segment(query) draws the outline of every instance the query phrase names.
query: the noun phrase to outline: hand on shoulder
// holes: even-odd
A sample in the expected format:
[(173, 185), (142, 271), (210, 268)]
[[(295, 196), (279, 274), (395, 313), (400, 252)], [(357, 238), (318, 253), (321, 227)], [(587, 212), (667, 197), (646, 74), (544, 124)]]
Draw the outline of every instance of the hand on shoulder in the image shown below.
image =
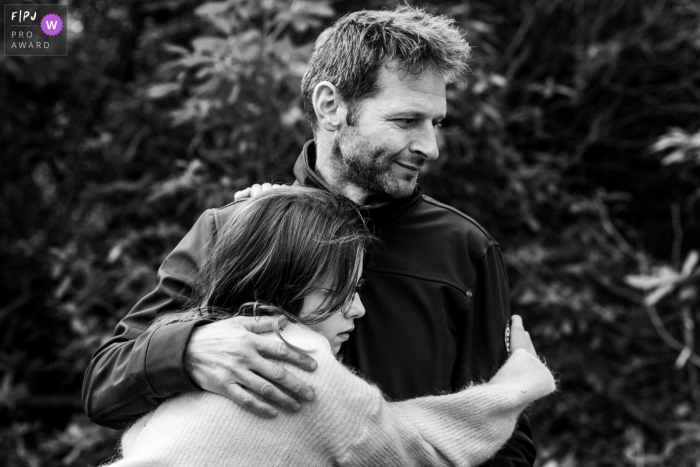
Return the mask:
[[(204, 390), (216, 393), (232, 400), (243, 407), (263, 417), (275, 417), (278, 413), (274, 405), (296, 412), (301, 409), (300, 402), (312, 401), (314, 397), (313, 389), (270, 359), (287, 362), (307, 371), (314, 371), (318, 365), (313, 359), (290, 348), (283, 343), (258, 334), (273, 330), (275, 317), (235, 317), (200, 326), (195, 330), (188, 344), (185, 357), (185, 369), (194, 383)], [(290, 397), (281, 389), (284, 389), (295, 397)], [(255, 398), (250, 394), (257, 394), (262, 400)]]
[(265, 192), (272, 189), (276, 189), (281, 187), (285, 185), (276, 184), (264, 183), (262, 184), (255, 184), (250, 187), (244, 189), (236, 192), (234, 195), (234, 201), (237, 201), (248, 198), (253, 198), (261, 193)]

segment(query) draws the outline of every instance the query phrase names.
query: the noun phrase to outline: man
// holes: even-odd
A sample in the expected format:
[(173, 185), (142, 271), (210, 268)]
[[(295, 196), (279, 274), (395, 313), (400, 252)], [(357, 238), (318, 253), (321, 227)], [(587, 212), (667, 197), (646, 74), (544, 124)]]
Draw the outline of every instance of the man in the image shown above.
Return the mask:
[[(298, 183), (338, 191), (358, 204), (384, 244), (365, 271), (367, 286), (361, 297), (368, 311), (344, 349), (344, 361), (377, 384), (391, 398), (396, 400), (456, 390), (472, 381), (489, 378), (506, 358), (502, 337), (510, 314), (505, 266), (497, 243), (471, 218), (422, 194), (416, 180), (422, 165), (438, 157), (435, 129), (446, 113), (446, 83), (465, 79), (469, 47), (452, 20), (405, 6), (392, 11), (362, 11), (345, 16), (320, 36), (301, 85), (306, 113), (314, 131), (314, 141), (307, 143), (293, 170)], [(235, 204), (207, 211), (161, 266), (157, 288), (141, 300), (118, 326), (114, 337), (96, 352), (86, 374), (83, 395), (86, 411), (94, 422), (117, 428), (175, 393), (202, 389), (221, 394), (264, 416), (275, 416), (279, 407), (298, 412), (301, 402), (313, 403), (312, 390), (265, 358), (284, 359), (312, 371), (315, 362), (255, 334), (270, 329), (270, 322), (239, 318), (213, 323), (200, 322), (173, 324), (148, 333), (144, 330), (157, 313), (180, 306), (179, 294), (186, 295), (205, 254), (207, 244), (216, 236), (218, 227), (239, 206)], [(513, 437), (493, 461), (493, 465), (532, 465), (536, 454), (527, 419), (523, 418)]]

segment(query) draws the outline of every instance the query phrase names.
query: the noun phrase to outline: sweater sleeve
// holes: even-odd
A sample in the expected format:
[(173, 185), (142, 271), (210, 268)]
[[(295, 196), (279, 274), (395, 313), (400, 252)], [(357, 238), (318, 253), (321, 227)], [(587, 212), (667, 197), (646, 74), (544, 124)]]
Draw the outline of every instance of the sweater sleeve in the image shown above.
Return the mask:
[(194, 328), (204, 323), (196, 321), (165, 326), (153, 331), (145, 331), (159, 312), (177, 309), (190, 294), (190, 287), (205, 257), (207, 246), (215, 231), (214, 210), (207, 210), (198, 220), (189, 232), (168, 256), (158, 271), (157, 284), (154, 290), (140, 300), (128, 314), (117, 325), (114, 335), (95, 352), (86, 371), (83, 384), (83, 405), (88, 416), (94, 423), (113, 428), (121, 428), (142, 414), (152, 409), (165, 398), (177, 393), (196, 390), (184, 368), (184, 353)]
[(388, 465), (404, 466), (447, 465), (466, 466), (477, 465), (492, 457), (511, 436), (520, 412), (530, 403), (552, 392), (555, 388), (555, 382), (549, 370), (536, 358), (529, 355), (523, 350), (517, 350), (489, 383), (471, 386), (455, 394), (438, 396), (431, 396), (393, 403), (382, 400), (378, 401), (374, 413), (368, 414), (365, 426), (343, 460), (351, 465)]

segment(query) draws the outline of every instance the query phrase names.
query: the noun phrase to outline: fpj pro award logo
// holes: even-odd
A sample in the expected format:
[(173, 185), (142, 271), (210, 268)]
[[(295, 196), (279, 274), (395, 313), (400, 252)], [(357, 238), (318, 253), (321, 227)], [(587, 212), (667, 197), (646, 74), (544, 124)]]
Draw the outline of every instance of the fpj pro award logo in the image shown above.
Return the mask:
[(5, 4), (4, 9), (5, 30), (4, 35), (5, 42), (4, 51), (6, 56), (67, 56), (67, 5), (51, 5)]

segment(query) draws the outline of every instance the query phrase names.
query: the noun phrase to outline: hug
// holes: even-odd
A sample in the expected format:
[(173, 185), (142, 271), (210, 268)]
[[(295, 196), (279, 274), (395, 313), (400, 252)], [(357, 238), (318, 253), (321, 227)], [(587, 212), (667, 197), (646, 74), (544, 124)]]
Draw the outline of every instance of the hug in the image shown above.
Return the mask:
[[(423, 194), (417, 180), (421, 167), (439, 157), (435, 131), (446, 114), (446, 84), (465, 79), (470, 48), (454, 21), (406, 6), (390, 11), (363, 11), (345, 16), (319, 37), (302, 83), (302, 98), (315, 137), (305, 145), (295, 165), (296, 186), (246, 190), (253, 197), (206, 211), (160, 267), (156, 289), (139, 301), (117, 327), (114, 336), (95, 353), (85, 376), (83, 398), (86, 411), (95, 423), (124, 429), (119, 465), (478, 465), (533, 465), (536, 452), (524, 407), (554, 390), (553, 376), (539, 360), (519, 317), (510, 315), (505, 267), (498, 243), (470, 217)], [(510, 346), (503, 344), (506, 331), (510, 332)]]

